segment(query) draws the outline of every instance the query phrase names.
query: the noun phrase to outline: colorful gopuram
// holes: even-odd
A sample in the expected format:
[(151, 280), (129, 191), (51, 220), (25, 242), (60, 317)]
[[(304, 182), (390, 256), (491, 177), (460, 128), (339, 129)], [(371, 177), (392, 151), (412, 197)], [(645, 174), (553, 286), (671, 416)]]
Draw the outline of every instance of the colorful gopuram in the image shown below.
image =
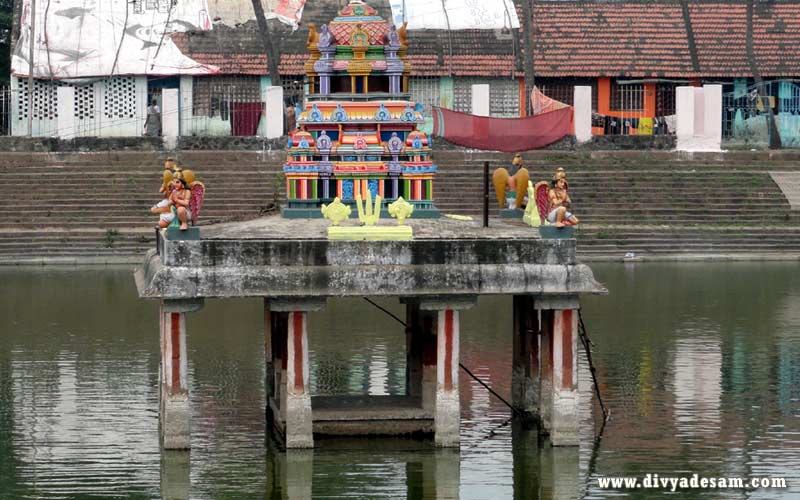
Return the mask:
[(382, 197), (384, 208), (401, 196), (415, 206), (414, 218), (439, 217), (433, 201), (433, 181), (437, 168), (431, 160), (431, 138), (416, 129), (424, 120), (422, 105), (409, 101), (408, 86), (409, 65), (405, 60), (407, 45), (404, 27), (398, 29), (378, 15), (375, 9), (358, 0), (352, 0), (333, 21), (318, 30), (310, 25), (308, 47), (311, 54), (305, 66), (308, 79), (308, 95), (304, 105), (297, 105), (296, 114), (298, 130), (290, 134), (287, 161), (284, 167), (287, 203), (283, 210), (284, 217), (295, 218), (321, 217), (320, 207), (337, 197), (347, 204), (353, 205), (357, 197), (366, 198), (367, 190)]

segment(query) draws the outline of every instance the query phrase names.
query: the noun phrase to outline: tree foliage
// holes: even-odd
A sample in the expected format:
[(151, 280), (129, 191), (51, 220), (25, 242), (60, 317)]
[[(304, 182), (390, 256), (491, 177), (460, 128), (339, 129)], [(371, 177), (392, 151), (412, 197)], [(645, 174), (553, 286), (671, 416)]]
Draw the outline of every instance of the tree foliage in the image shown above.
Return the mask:
[(13, 0), (0, 0), (0, 83), (4, 84), (8, 83), (10, 76), (10, 56), (11, 38), (13, 19)]

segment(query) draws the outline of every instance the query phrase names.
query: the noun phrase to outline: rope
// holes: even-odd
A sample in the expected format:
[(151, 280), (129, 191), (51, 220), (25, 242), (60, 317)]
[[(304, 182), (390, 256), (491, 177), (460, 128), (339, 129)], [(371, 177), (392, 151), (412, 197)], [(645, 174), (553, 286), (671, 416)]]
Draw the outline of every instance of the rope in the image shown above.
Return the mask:
[(605, 406), (600, 391), (596, 373), (596, 369), (594, 366), (590, 347), (594, 345), (587, 333), (583, 319), (581, 310), (579, 308), (579, 325), (580, 329), (579, 333), (579, 337), (584, 347), (589, 365), (595, 388), (595, 392), (603, 414), (604, 422), (610, 418), (610, 413)]
[[(464, 370), (467, 374), (512, 410), (515, 415), (521, 415), (521, 412), (515, 408), (505, 399), (479, 378), (475, 375), (465, 366), (461, 363), (459, 363), (460, 368)], [(408, 327), (407, 323), (389, 311), (365, 296), (364, 300), (371, 304), (391, 317), (406, 328)]]

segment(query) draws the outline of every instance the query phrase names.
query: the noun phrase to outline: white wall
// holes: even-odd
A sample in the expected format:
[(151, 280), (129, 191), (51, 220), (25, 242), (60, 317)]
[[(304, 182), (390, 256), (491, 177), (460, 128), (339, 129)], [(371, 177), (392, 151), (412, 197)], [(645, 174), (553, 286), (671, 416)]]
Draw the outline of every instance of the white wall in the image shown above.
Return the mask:
[(164, 139), (164, 144), (167, 149), (175, 149), (180, 132), (180, 112), (179, 89), (163, 89), (162, 94), (162, 104), (161, 108), (162, 124), (162, 135)]
[(722, 86), (718, 85), (707, 85), (702, 88), (696, 87), (676, 87), (677, 149), (681, 151), (721, 151), (722, 90)]
[(74, 112), (75, 108), (75, 87), (60, 87), (57, 89), (58, 103), (58, 116), (57, 120), (58, 126), (58, 136), (62, 139), (70, 139), (76, 136), (76, 117)]
[(573, 105), (575, 134), (577, 142), (585, 142), (591, 140), (592, 136), (591, 124), (592, 110), (592, 88), (589, 86), (576, 86), (574, 89), (574, 107)]
[(478, 116), (490, 116), (490, 84), (477, 84), (472, 86), (472, 114)]
[(266, 125), (264, 134), (266, 138), (277, 138), (283, 135), (284, 122), (283, 89), (281, 86), (271, 86), (266, 89), (265, 101), (265, 119)]

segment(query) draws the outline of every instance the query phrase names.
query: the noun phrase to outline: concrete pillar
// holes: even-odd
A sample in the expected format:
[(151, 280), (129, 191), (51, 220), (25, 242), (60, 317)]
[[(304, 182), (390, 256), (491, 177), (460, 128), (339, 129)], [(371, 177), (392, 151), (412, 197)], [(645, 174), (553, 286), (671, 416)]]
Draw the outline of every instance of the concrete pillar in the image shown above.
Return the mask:
[(576, 296), (555, 297), (536, 300), (536, 307), (541, 310), (542, 380), (541, 388), (540, 409), (545, 430), (549, 433), (552, 446), (575, 446), (579, 445), (578, 424), (578, 366), (577, 362), (579, 301)]
[(538, 313), (534, 306), (533, 296), (513, 296), (513, 357), (512, 380), (512, 405), (527, 419), (536, 418), (539, 414), (540, 369), (539, 328)]
[(180, 118), (179, 129), (180, 135), (191, 136), (194, 129), (193, 125), (193, 103), (194, 77), (190, 75), (184, 75), (180, 77), (179, 89), (180, 103)]
[(705, 97), (704, 88), (694, 87), (694, 125), (693, 136), (696, 138), (705, 136)]
[(264, 97), (264, 103), (266, 119), (266, 130), (265, 132), (266, 138), (278, 138), (283, 135), (284, 127), (284, 121), (283, 88), (279, 86), (271, 86), (266, 89)]
[(436, 332), (437, 316), (436, 311), (426, 310), (421, 310), (419, 301), (415, 299), (400, 299), (406, 304), (407, 344), (407, 366), (406, 370), (407, 382), (407, 395), (420, 398), (421, 407), (433, 413), (435, 409), (437, 381), (437, 341)]
[(57, 87), (58, 116), (57, 121), (57, 136), (62, 139), (73, 139), (76, 135), (76, 120), (74, 112), (75, 98), (75, 88), (71, 86)]
[(676, 87), (676, 133), (679, 150), (683, 150), (690, 146), (693, 141), (695, 130), (695, 87)]
[(703, 85), (704, 97), (704, 133), (707, 143), (708, 150), (720, 150), (722, 137), (722, 85), (715, 84), (713, 85)]
[(486, 84), (479, 84), (477, 85), (472, 85), (472, 114), (478, 116), (490, 116), (490, 85)]
[(285, 436), (287, 448), (313, 448), (313, 427), (311, 401), (309, 389), (309, 367), (307, 327), (308, 323), (308, 313), (304, 311), (289, 312), (287, 334), (286, 406)]
[(420, 312), (418, 303), (412, 302), (406, 304), (406, 395), (414, 397), (422, 397), (423, 348), (424, 344), (423, 331), (421, 324)]
[(161, 472), (160, 476), (161, 488), (161, 496), (162, 500), (190, 500), (190, 453), (185, 451), (165, 451), (161, 453)]
[(271, 353), (272, 363), (266, 362), (265, 383), (269, 384), (271, 376), (271, 387), (266, 385), (267, 403), (267, 419), (272, 419), (271, 423), (282, 433), (285, 420), (286, 396), (287, 347), (286, 342), (288, 334), (288, 312), (274, 312), (266, 302), (265, 307), (265, 317), (269, 309), (269, 331), (270, 353), (267, 353), (267, 341), (265, 337), (265, 360)]
[(279, 418), (274, 424), (283, 432), (286, 448), (313, 448), (313, 420), (309, 380), (308, 323), (308, 312), (325, 308), (325, 298), (297, 298), (295, 299), (274, 299), (269, 301), (270, 314), (285, 313), (285, 326), (280, 316), (274, 324), (279, 331), (272, 338), (282, 337), (285, 341), (285, 348), (277, 345), (275, 351), (282, 355), (279, 385), (280, 395), (280, 411)]
[(449, 309), (438, 310), (437, 329), (437, 384), (434, 419), (435, 431), (435, 444), (440, 447), (449, 447), (458, 446), (460, 442), (460, 402), (458, 378), (459, 374), (459, 346), (460, 342), (459, 321), (459, 310)]
[(178, 138), (180, 134), (179, 97), (179, 89), (162, 89), (162, 104), (161, 108), (162, 124), (162, 133), (166, 149), (176, 149)]
[(540, 310), (540, 317), (540, 397), (538, 402), (540, 423), (540, 431), (544, 434), (548, 434), (552, 428), (553, 378), (553, 336), (552, 334), (554, 318), (554, 311), (550, 310)]
[(574, 91), (573, 111), (574, 113), (574, 123), (576, 140), (580, 143), (589, 141), (592, 137), (591, 121), (592, 113), (592, 90), (591, 86), (575, 86)]
[(575, 446), (579, 445), (578, 426), (578, 403), (579, 399), (577, 387), (578, 373), (577, 355), (578, 341), (578, 309), (573, 309), (555, 310), (553, 326), (553, 416), (551, 432), (551, 441), (554, 446)]
[(276, 377), (275, 369), (276, 367), (276, 359), (279, 359), (275, 352), (276, 346), (276, 326), (277, 314), (273, 315), (270, 308), (268, 299), (264, 298), (264, 345), (265, 367), (265, 384), (266, 414), (269, 419), (271, 416), (271, 409), (270, 400), (275, 397)]
[(474, 306), (475, 301), (475, 297), (431, 299), (425, 298), (420, 300), (420, 309), (424, 311), (436, 311), (436, 334), (437, 338), (436, 361), (436, 373), (437, 377), (434, 413), (435, 443), (437, 447), (458, 447), (460, 443), (460, 401), (459, 388), (460, 348), (460, 333), (459, 310)]
[(162, 448), (170, 450), (190, 449), (190, 432), (191, 428), (187, 374), (188, 368), (186, 341), (186, 313), (199, 310), (204, 306), (201, 298), (196, 300), (163, 300), (160, 309), (160, 342), (161, 346), (160, 383), (160, 433)]

